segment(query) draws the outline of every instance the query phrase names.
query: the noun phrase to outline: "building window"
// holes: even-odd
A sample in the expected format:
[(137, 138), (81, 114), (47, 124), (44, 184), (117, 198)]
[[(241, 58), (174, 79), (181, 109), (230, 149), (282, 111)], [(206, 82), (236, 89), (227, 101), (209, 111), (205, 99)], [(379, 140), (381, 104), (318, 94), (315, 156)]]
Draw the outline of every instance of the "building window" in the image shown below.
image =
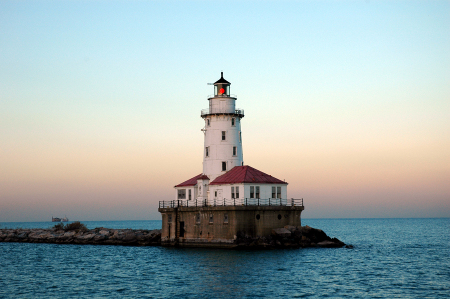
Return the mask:
[(234, 194), (235, 188), (233, 187), (231, 187), (231, 198), (234, 199), (235, 197), (235, 192)]
[(233, 148), (233, 156), (237, 156), (237, 148), (235, 145)]
[(226, 131), (222, 131), (222, 141), (225, 141), (226, 139)]
[(226, 163), (224, 160), (222, 163), (222, 171), (226, 171)]
[(234, 126), (235, 126), (235, 118), (232, 118), (231, 121), (231, 125)]
[(240, 187), (236, 186), (235, 191), (236, 191), (235, 196), (235, 198), (239, 198), (239, 188)]
[(210, 119), (207, 119), (207, 126), (210, 126)]
[(191, 189), (188, 189), (188, 200), (191, 200)]
[(228, 215), (226, 212), (224, 215), (224, 224), (228, 224)]
[(186, 189), (178, 189), (178, 199), (186, 199)]
[(213, 222), (213, 214), (210, 214), (209, 217), (209, 223), (212, 224)]
[(241, 132), (239, 132), (239, 142), (241, 142)]
[(277, 198), (281, 199), (281, 187), (277, 187)]
[(172, 221), (172, 214), (168, 214), (167, 217), (168, 215), (168, 223), (171, 223)]
[(217, 191), (215, 191), (215, 196), (217, 199)]
[(205, 150), (205, 156), (208, 157), (209, 157), (209, 147), (206, 147)]
[(273, 186), (272, 189), (272, 198), (276, 198), (276, 187)]
[(250, 186), (250, 198), (255, 198), (259, 199), (260, 197), (260, 186)]
[(200, 218), (201, 220), (200, 213), (197, 213), (195, 217), (195, 220), (197, 224), (200, 224), (201, 221)]

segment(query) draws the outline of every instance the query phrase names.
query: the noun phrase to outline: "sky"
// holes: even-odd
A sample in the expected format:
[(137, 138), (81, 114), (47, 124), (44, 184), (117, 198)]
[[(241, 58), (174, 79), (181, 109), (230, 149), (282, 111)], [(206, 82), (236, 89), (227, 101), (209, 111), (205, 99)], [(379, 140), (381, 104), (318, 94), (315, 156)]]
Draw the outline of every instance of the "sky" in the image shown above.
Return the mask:
[(288, 182), (288, 198), (304, 198), (303, 218), (450, 217), (450, 1), (99, 1), (16, 1), (0, 0), (0, 222), (47, 221), (53, 216), (66, 216), (71, 220), (159, 220), (158, 201), (175, 199), (173, 186), (202, 172), (203, 138), (200, 110), (208, 107), (207, 96), (213, 93), (213, 87), (206, 84), (219, 80), (221, 70), (231, 85), (231, 93), (237, 95), (237, 107), (246, 110), (242, 125), (244, 163)]

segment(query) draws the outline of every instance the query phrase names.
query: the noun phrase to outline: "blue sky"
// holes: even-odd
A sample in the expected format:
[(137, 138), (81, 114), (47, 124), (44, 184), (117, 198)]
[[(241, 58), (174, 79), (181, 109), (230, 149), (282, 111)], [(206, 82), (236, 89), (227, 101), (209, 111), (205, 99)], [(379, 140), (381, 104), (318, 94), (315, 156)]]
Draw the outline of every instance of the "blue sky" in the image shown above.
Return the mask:
[(0, 10), (0, 221), (46, 220), (53, 214), (83, 220), (158, 219), (157, 201), (172, 199), (174, 185), (201, 172), (202, 146), (200, 109), (207, 108), (207, 96), (214, 91), (206, 83), (217, 81), (221, 70), (231, 84), (231, 92), (238, 95), (237, 106), (247, 112), (242, 124), (245, 163), (289, 182), (288, 197), (305, 197), (305, 217), (450, 217), (450, 157), (450, 1), (181, 1), (1, 1)]

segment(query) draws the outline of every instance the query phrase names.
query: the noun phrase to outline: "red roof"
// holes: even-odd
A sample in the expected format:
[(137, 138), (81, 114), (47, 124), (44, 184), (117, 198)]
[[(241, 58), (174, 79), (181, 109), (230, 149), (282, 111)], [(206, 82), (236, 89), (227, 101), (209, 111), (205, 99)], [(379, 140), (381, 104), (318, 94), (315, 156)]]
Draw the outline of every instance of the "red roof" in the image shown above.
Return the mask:
[(218, 177), (213, 181), (209, 184), (212, 185), (233, 184), (240, 183), (245, 183), (268, 184), (287, 184), (287, 183), (276, 178), (272, 176), (262, 172), (252, 167), (248, 166), (236, 166), (226, 173)]
[(206, 175), (202, 174), (200, 174), (190, 179), (175, 186), (175, 187), (190, 186), (195, 186), (197, 184), (197, 180), (201, 179), (205, 180), (209, 180), (209, 179)]

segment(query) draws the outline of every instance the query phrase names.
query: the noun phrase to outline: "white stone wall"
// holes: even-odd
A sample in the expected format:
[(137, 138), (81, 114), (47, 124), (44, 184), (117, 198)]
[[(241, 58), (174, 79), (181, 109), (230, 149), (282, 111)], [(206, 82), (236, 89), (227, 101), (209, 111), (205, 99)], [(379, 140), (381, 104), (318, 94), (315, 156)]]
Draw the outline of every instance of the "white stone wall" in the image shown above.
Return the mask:
[[(241, 122), (240, 118), (229, 115), (210, 115), (205, 118), (203, 165), (203, 173), (209, 177), (211, 181), (230, 170), (235, 166), (241, 166), (243, 162), (243, 158), (241, 132)], [(235, 109), (235, 98), (218, 97), (210, 99), (210, 113), (234, 113)], [(222, 162), (226, 162), (226, 171), (222, 171)], [(233, 155), (233, 147), (236, 147), (236, 156)], [(225, 140), (222, 140), (222, 132), (225, 132)], [(206, 155), (206, 148), (209, 148), (207, 157)], [(234, 118), (234, 125), (232, 125), (232, 118)]]
[[(236, 203), (244, 202), (245, 198), (250, 198), (250, 186), (260, 186), (260, 199), (267, 199), (272, 198), (272, 187), (281, 187), (281, 199), (287, 199), (287, 185), (277, 184), (234, 184), (232, 185), (210, 185), (210, 196), (208, 202), (211, 206), (216, 198), (216, 202), (223, 201), (224, 197), (227, 201), (232, 201), (231, 191), (231, 187), (239, 187), (239, 197), (240, 201), (236, 200)], [(217, 190), (217, 196), (214, 195)]]
[(286, 200), (287, 196), (287, 185), (277, 184), (272, 184), (274, 185), (268, 184), (245, 184), (244, 189), (244, 198), (251, 198), (250, 195), (250, 186), (255, 186), (253, 187), (259, 186), (260, 188), (260, 196), (258, 196), (262, 199), (267, 199), (272, 198), (272, 187), (281, 187), (281, 198)]

